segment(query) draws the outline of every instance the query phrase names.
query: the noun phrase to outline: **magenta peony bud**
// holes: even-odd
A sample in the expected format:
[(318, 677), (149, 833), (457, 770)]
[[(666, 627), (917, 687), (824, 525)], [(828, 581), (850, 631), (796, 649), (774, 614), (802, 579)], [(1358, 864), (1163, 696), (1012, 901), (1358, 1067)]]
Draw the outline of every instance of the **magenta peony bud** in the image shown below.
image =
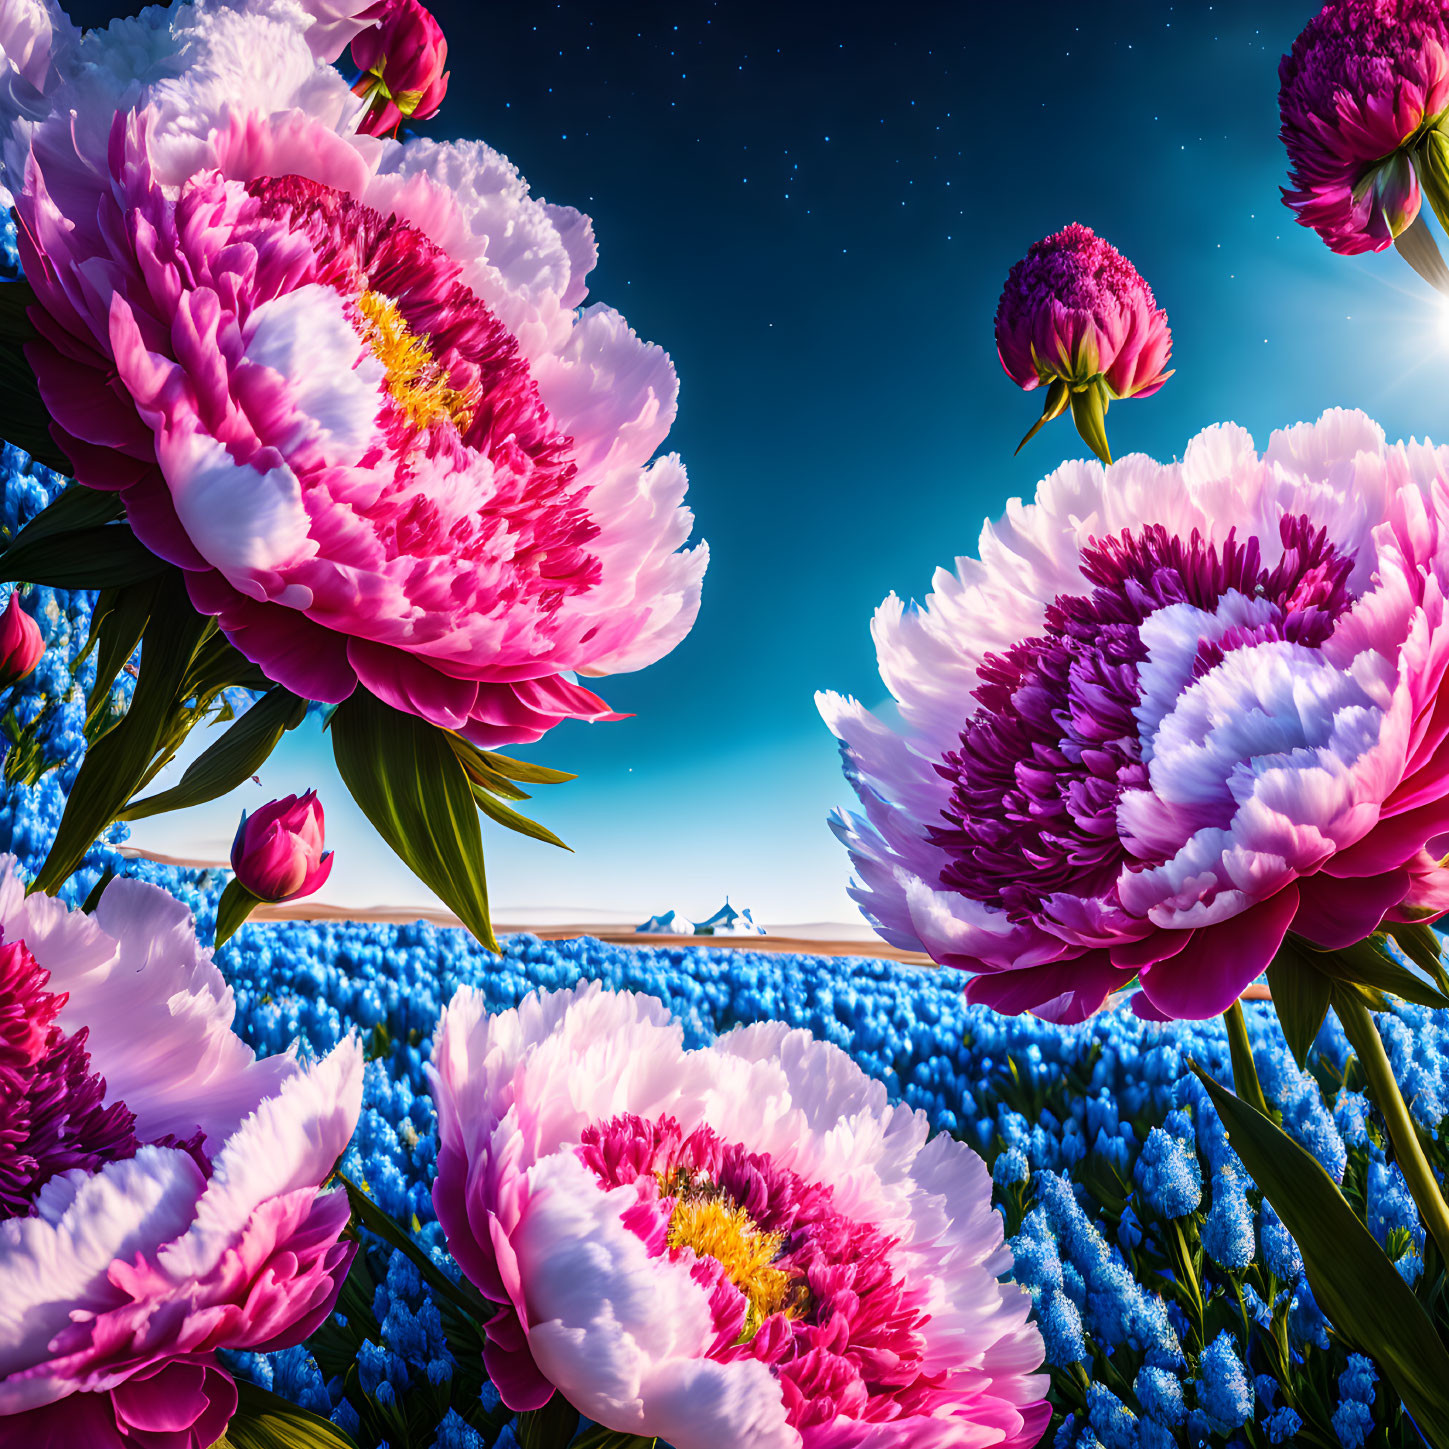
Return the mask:
[(333, 853), (323, 851), (325, 826), (323, 809), (314, 790), (302, 796), (291, 795), (268, 804), (251, 815), (244, 813), (233, 843), (231, 863), (239, 884), (261, 901), (280, 902), (312, 894), (324, 884), (330, 873)]
[(1171, 336), (1165, 312), (1157, 306), (1152, 291), (1129, 261), (1085, 226), (1075, 223), (1035, 244), (1011, 270), (996, 312), (995, 326), (999, 357), (1008, 375), (1027, 391), (1046, 385), (1048, 394), (1042, 417), (1021, 442), (1023, 446), (1045, 422), (1061, 414), (1070, 405), (1081, 436), (1104, 461), (1109, 461), (1103, 419), (1109, 401), (1156, 392), (1172, 373), (1164, 370), (1171, 353)]
[(448, 87), (447, 44), (436, 18), (416, 0), (388, 0), (377, 25), (361, 31), (351, 43), (352, 59), (362, 73), (353, 89), (371, 103), (358, 128), (362, 133), (379, 136), (395, 132), (404, 119), (425, 119), (437, 113)]
[(34, 619), (21, 606), (19, 592), (12, 592), (8, 605), (0, 619), (0, 688), (9, 687), (31, 674), (44, 654), (45, 645), (39, 628)]
[[(1384, 250), (1415, 222), (1421, 206), (1422, 149), (1449, 111), (1449, 17), (1441, 0), (1330, 0), (1300, 35), (1279, 65), (1281, 135), (1290, 157), (1290, 186), (1283, 197), (1302, 225), (1314, 228), (1334, 252), (1349, 254)], [(1430, 198), (1440, 210), (1445, 202), (1430, 191)]]

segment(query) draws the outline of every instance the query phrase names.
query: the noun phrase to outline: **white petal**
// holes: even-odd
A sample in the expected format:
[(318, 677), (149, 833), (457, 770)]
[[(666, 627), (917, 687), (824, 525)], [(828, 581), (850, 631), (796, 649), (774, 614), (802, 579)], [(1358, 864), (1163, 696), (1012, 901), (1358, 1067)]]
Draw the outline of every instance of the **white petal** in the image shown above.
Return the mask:
[(4, 1377), (47, 1360), (49, 1343), (78, 1310), (100, 1311), (116, 1305), (116, 1292), (105, 1276), (112, 1262), (153, 1250), (186, 1230), (205, 1182), (195, 1162), (182, 1150), (145, 1147), (133, 1158), (107, 1164), (94, 1176), (78, 1170), (51, 1180), (39, 1196), (39, 1215), (0, 1221), (0, 1415), (58, 1399), (73, 1387), (42, 1379), (26, 1384), (7, 1383)]

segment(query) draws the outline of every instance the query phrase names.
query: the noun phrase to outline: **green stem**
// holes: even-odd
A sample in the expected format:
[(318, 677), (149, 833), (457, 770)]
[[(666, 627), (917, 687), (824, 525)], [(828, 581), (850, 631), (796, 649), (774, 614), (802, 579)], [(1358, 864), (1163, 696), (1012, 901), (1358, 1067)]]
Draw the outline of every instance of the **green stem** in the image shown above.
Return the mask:
[(1235, 1091), (1242, 1100), (1265, 1116), (1271, 1116), (1257, 1073), (1241, 1001), (1235, 1000), (1225, 1012), (1224, 1016), (1231, 1056)]
[(1449, 1262), (1449, 1209), (1422, 1148), (1419, 1136), (1397, 1083), (1376, 1026), (1361, 998), (1351, 989), (1334, 989), (1334, 1004), (1348, 1038), (1366, 1074), (1372, 1098), (1384, 1118), (1397, 1160), (1428, 1230), (1445, 1258)]

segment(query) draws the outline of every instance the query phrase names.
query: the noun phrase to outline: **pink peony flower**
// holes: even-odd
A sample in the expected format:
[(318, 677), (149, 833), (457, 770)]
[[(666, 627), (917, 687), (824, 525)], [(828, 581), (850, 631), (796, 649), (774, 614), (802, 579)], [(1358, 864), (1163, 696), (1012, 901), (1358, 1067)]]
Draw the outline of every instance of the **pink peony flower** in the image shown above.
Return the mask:
[(324, 851), (325, 823), (323, 809), (315, 791), (309, 790), (302, 796), (291, 795), (269, 803), (250, 815), (244, 812), (231, 849), (231, 866), (241, 886), (262, 901), (280, 902), (314, 894), (328, 880), (334, 854)]
[(0, 688), (7, 688), (30, 675), (43, 657), (45, 646), (39, 627), (32, 616), (22, 608), (18, 592), (12, 591), (8, 604), (0, 618)]
[(818, 697), (865, 813), (834, 822), (856, 868), (852, 894), (885, 940), (974, 972), (970, 1000), (1077, 1022), (1140, 974), (1137, 1008), (1147, 1016), (1202, 1018), (1223, 1011), (1270, 962), (1288, 930), (1323, 948), (1347, 947), (1388, 922), (1439, 914), (1449, 906), (1449, 746), (1443, 675), (1449, 659), (1449, 448), (1385, 443), (1381, 430), (1361, 413), (1336, 411), (1273, 436), (1262, 458), (1243, 429), (1224, 424), (1197, 435), (1178, 464), (1131, 456), (1110, 467), (1069, 462), (981, 534), (980, 556), (938, 573), (924, 607), (887, 598), (872, 625), (884, 681), (900, 705), (901, 731), (838, 694)]
[(484, 746), (535, 739), (564, 718), (617, 718), (573, 676), (637, 669), (662, 657), (688, 632), (697, 610), (706, 550), (679, 551), (691, 528), (679, 458), (648, 461), (672, 423), (677, 385), (669, 359), (602, 305), (576, 314), (596, 252), (586, 217), (534, 201), (509, 163), (479, 143), (388, 142), (354, 134), (361, 102), (339, 98), (308, 52), (284, 83), (241, 72), (256, 16), (210, 7), (192, 17), (187, 71), (140, 85), (141, 107), (117, 115), (100, 86), (110, 140), (93, 146), (97, 106), (84, 86), (61, 87), (51, 115), (31, 128), (18, 204), (39, 339), (28, 351), (58, 436), (82, 484), (119, 493), (136, 536), (185, 573), (193, 603), (275, 681), (310, 699), (338, 703), (358, 687)]
[(1335, 253), (1350, 254), (1383, 250), (1416, 219), (1422, 200), (1414, 153), (1449, 112), (1449, 12), (1442, 0), (1331, 0), (1305, 28), (1279, 66), (1281, 135), (1289, 154), (1291, 187), (1283, 197), (1303, 225), (1314, 228)]
[(427, 119), (437, 113), (447, 91), (447, 44), (436, 18), (416, 0), (389, 0), (377, 26), (361, 31), (351, 44), (352, 59), (362, 74), (353, 89), (369, 103), (359, 129), (374, 137), (395, 132), (404, 119)]
[(1045, 385), (1049, 391), (1041, 420), (1028, 432), (1018, 450), (1046, 423), (1071, 407), (1080, 433), (1104, 461), (1110, 461), (1101, 421), (1111, 400), (1151, 396), (1172, 373), (1164, 370), (1172, 349), (1165, 311), (1157, 306), (1150, 288), (1125, 256), (1077, 222), (1029, 247), (1026, 257), (1012, 267), (998, 305), (995, 324), (998, 354), (1006, 373), (1026, 391)]
[(363, 1058), (354, 1040), (305, 1070), (289, 1055), (259, 1060), (231, 1030), (234, 1001), (181, 904), (156, 887), (121, 879), (109, 885), (91, 917), (24, 890), (9, 860), (0, 869), (0, 1277), (0, 1449), (83, 1444), (88, 1449), (196, 1449), (217, 1440), (236, 1406), (236, 1388), (216, 1358), (220, 1348), (265, 1351), (300, 1342), (330, 1314), (355, 1248), (339, 1239), (349, 1217), (345, 1194), (318, 1190), (352, 1134), (360, 1109)]
[(1042, 1345), (1022, 1290), (997, 1281), (1013, 1267), (983, 1161), (945, 1135), (928, 1141), (925, 1114), (888, 1106), (885, 1091), (836, 1048), (779, 1024), (752, 1025), (690, 1052), (659, 1001), (586, 983), (572, 991), (529, 996), (518, 1009), (488, 1016), (480, 993), (463, 988), (442, 1015), (432, 1071), (441, 1138), (434, 1201), (456, 1261), (499, 1311), (487, 1324), (486, 1368), (510, 1409), (538, 1408), (559, 1391), (584, 1414), (611, 1429), (665, 1439), (677, 1449), (874, 1446), (1034, 1445), (1048, 1423)]

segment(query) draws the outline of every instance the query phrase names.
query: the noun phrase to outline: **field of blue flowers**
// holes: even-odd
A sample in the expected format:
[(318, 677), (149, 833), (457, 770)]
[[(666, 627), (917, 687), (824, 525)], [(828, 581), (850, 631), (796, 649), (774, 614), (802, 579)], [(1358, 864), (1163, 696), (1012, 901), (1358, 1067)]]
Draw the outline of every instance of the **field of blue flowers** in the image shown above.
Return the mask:
[[(331, 923), (243, 927), (217, 957), (236, 994), (238, 1030), (261, 1052), (321, 1053), (356, 1029), (369, 1055), (361, 1123), (342, 1167), (449, 1272), (429, 1194), (438, 1137), (424, 1069), (438, 1012), (460, 983), (476, 984), (499, 1009), (530, 992), (591, 979), (660, 996), (696, 1044), (741, 1023), (780, 1018), (838, 1044), (900, 1099), (973, 1146), (989, 1161), (1020, 1281), (1030, 1289), (1046, 1340), (1058, 1418), (1047, 1442), (1110, 1449), (1177, 1444), (1417, 1445), (1417, 1432), (1368, 1359), (1348, 1350), (1314, 1303), (1295, 1246), (1240, 1164), (1188, 1062), (1231, 1080), (1222, 1022), (1151, 1025), (1119, 1009), (1068, 1030), (965, 1006), (956, 974), (864, 959), (767, 954), (715, 947), (640, 949), (512, 936), (495, 957), (460, 930)], [(344, 1427), (367, 1449), (512, 1449), (516, 1430), (480, 1375), (478, 1332), (425, 1284), (411, 1260), (369, 1235), (332, 1321), (308, 1347), (233, 1359), (232, 1368)], [(1335, 1177), (1435, 1317), (1445, 1320), (1443, 1264), (1424, 1233), (1347, 1044), (1331, 1015), (1304, 1072), (1293, 1063), (1270, 1008), (1258, 1004), (1246, 1013), (1264, 1091), (1286, 1127)], [(0, 716), (7, 744), (0, 845), (34, 869), (52, 836), (81, 752), (90, 596), (32, 588), (23, 599), (52, 647)], [(1395, 1070), (1442, 1174), (1448, 1164), (1441, 1127), (1449, 1113), (1449, 1014), (1408, 1007), (1382, 1022)], [(193, 907), (205, 940), (213, 929), (224, 877), (119, 857), (120, 826), (96, 847), (66, 894), (81, 897), (107, 868), (162, 883)], [(8, 537), (52, 497), (58, 481), (6, 448), (1, 525)]]

